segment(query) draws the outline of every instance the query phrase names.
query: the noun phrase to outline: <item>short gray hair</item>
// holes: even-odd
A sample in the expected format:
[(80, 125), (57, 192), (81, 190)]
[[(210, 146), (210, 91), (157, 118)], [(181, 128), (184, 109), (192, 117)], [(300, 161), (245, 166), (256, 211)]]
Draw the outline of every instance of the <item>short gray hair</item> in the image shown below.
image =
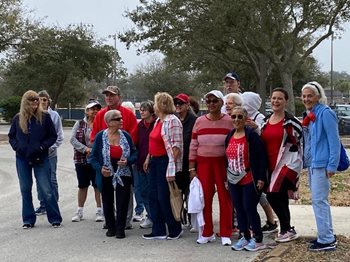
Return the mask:
[(243, 101), (241, 95), (236, 93), (229, 93), (226, 97), (226, 102), (228, 99), (232, 99), (236, 106), (242, 106)]
[(113, 119), (118, 113), (121, 115), (121, 112), (118, 110), (109, 110), (109, 112), (108, 110), (104, 116), (104, 120), (107, 125), (108, 125), (108, 124), (112, 118)]

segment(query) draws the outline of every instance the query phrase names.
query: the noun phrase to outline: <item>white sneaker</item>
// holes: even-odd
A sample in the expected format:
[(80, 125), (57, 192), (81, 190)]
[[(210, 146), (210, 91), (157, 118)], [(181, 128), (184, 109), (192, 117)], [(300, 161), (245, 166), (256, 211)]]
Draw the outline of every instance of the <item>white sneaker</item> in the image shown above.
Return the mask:
[(214, 233), (213, 235), (209, 237), (205, 237), (201, 236), (197, 239), (197, 243), (200, 244), (204, 244), (215, 241), (216, 240), (215, 235)]
[(231, 245), (231, 241), (230, 238), (226, 237), (221, 237), (221, 241), (223, 246), (230, 246)]
[(79, 221), (83, 220), (83, 213), (79, 211), (78, 210), (72, 218), (72, 222), (81, 222)]
[(152, 220), (148, 218), (147, 218), (141, 223), (140, 224), (140, 228), (144, 229), (151, 228), (152, 228), (153, 224)]
[(132, 220), (134, 221), (132, 222), (141, 222), (143, 219), (143, 215), (141, 214), (136, 214), (137, 215), (134, 215)]
[(102, 210), (98, 210), (96, 213), (96, 216), (95, 221), (98, 222), (104, 222), (104, 216)]

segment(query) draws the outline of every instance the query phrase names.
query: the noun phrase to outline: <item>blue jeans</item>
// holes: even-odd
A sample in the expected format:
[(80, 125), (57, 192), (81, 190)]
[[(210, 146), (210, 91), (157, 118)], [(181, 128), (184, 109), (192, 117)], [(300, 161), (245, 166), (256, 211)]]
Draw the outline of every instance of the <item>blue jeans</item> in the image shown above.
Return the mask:
[(168, 156), (162, 156), (160, 157), (152, 157), (149, 166), (150, 167), (149, 178), (150, 191), (149, 195), (151, 218), (153, 222), (152, 233), (157, 236), (162, 236), (166, 235), (166, 224), (167, 224), (169, 235), (179, 235), (182, 229), (181, 223), (176, 221), (173, 216), (170, 204), (170, 194), (167, 180), (166, 179), (166, 172), (168, 164)]
[[(56, 172), (57, 168), (57, 156), (55, 156), (49, 158), (49, 168), (50, 178), (52, 185), (53, 194), (57, 201), (59, 200), (58, 187), (57, 176)], [(38, 181), (36, 181), (37, 187), (38, 199), (40, 202), (40, 207), (45, 208), (45, 205), (42, 191), (38, 185)]]
[(47, 212), (47, 216), (49, 223), (61, 223), (62, 219), (56, 198), (53, 194), (52, 185), (50, 178), (49, 169), (49, 162), (48, 158), (43, 159), (42, 163), (33, 165), (29, 165), (28, 161), (20, 157), (16, 157), (16, 167), (19, 180), (20, 187), (22, 198), (22, 218), (24, 224), (28, 223), (34, 225), (36, 221), (36, 216), (33, 204), (32, 193), (32, 187), (33, 183), (32, 170), (34, 170), (34, 175), (36, 179), (37, 184), (42, 193), (44, 203), (46, 207)]
[(139, 181), (143, 178), (139, 177), (142, 175), (140, 175), (136, 165), (133, 165), (133, 174), (134, 192), (136, 202), (135, 213), (138, 215), (143, 213), (144, 209), (144, 205), (143, 200), (141, 194), (141, 181)]
[(151, 218), (150, 206), (149, 195), (149, 189), (150, 191), (149, 184), (149, 174), (147, 174), (143, 171), (140, 171), (139, 169), (138, 174), (139, 178), (140, 193), (141, 197), (144, 207), (146, 210), (148, 218)]
[(319, 243), (326, 244), (333, 242), (335, 240), (334, 237), (332, 221), (330, 206), (328, 200), (329, 193), (330, 189), (330, 182), (327, 176), (327, 172), (325, 168), (308, 168), (308, 172), (309, 184), (311, 192), (311, 196), (313, 209), (316, 221), (318, 236), (317, 240)]

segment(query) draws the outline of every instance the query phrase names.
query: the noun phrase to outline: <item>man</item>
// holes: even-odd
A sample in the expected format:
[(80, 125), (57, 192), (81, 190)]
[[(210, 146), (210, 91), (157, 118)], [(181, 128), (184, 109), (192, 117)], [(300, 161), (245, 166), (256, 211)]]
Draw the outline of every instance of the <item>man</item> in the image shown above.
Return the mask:
[[(44, 111), (48, 112), (51, 118), (55, 128), (57, 135), (57, 139), (54, 145), (49, 148), (49, 154), (50, 174), (52, 186), (53, 194), (57, 202), (59, 199), (57, 176), (56, 172), (57, 168), (57, 149), (63, 142), (63, 138), (64, 138), (61, 119), (58, 113), (50, 108), (50, 96), (46, 90), (41, 90), (43, 91), (38, 92), (41, 104)], [(42, 215), (46, 213), (46, 209), (45, 204), (43, 198), (43, 194), (40, 189), (37, 183), (38, 199), (40, 202), (40, 206), (35, 210), (36, 215)]]
[[(194, 113), (190, 105), (190, 100), (188, 96), (183, 93), (179, 93), (174, 99), (174, 103), (176, 108), (176, 112), (183, 126), (183, 157), (182, 172), (176, 175), (176, 181), (184, 196), (185, 202), (187, 202), (189, 191), (190, 178), (189, 175), (189, 149), (191, 140), (192, 130), (197, 117)], [(187, 219), (187, 209), (184, 209), (184, 216), (185, 221), (183, 221), (186, 225)]]
[(240, 78), (238, 74), (234, 71), (229, 71), (224, 77), (224, 93), (225, 95), (224, 100), (224, 104), (221, 110), (222, 113), (226, 113), (226, 99), (229, 94), (234, 93), (240, 94)]
[(99, 131), (104, 130), (107, 126), (104, 120), (104, 116), (106, 112), (112, 109), (115, 109), (120, 111), (123, 118), (123, 129), (128, 132), (131, 136), (134, 143), (136, 144), (137, 140), (137, 121), (135, 116), (133, 112), (126, 108), (121, 105), (121, 92), (118, 86), (109, 86), (102, 92), (105, 96), (106, 107), (102, 108), (97, 114), (94, 120), (92, 132), (90, 138), (92, 144), (96, 135)]

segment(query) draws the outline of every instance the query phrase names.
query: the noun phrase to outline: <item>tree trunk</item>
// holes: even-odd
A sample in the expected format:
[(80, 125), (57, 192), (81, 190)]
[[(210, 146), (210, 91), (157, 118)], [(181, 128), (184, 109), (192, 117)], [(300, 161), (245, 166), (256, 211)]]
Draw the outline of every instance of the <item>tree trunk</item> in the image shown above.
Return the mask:
[(284, 89), (288, 92), (289, 96), (288, 104), (287, 107), (287, 111), (288, 111), (294, 115), (295, 113), (295, 101), (292, 83), (292, 73), (282, 69), (282, 71), (280, 68), (280, 75), (282, 84)]
[(260, 70), (259, 80), (258, 93), (259, 93), (262, 100), (262, 105), (260, 110), (261, 110), (264, 115), (266, 114), (266, 86), (267, 68), (267, 59), (265, 55), (260, 55), (259, 58), (259, 72)]

